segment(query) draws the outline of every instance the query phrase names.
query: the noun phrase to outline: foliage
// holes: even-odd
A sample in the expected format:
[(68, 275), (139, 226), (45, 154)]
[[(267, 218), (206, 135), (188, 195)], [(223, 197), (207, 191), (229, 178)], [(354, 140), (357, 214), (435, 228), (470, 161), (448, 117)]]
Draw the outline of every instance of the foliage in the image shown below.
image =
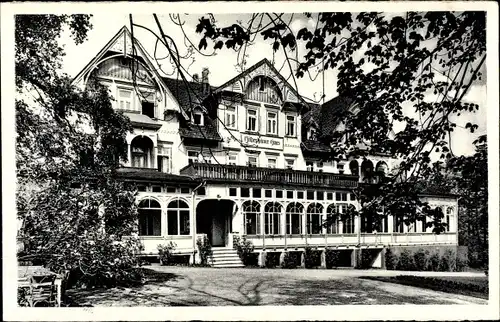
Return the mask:
[(406, 249), (404, 249), (401, 253), (397, 264), (396, 267), (397, 270), (414, 270), (415, 265), (414, 264), (413, 258), (410, 251)]
[(281, 253), (279, 252), (266, 252), (265, 255), (266, 256), (265, 265), (266, 268), (274, 268), (279, 266), (280, 264), (280, 257)]
[(91, 25), (89, 15), (19, 15), (15, 17), (16, 123), (16, 160), (17, 174), (16, 201), (19, 218), (23, 224), (18, 236), (24, 243), (23, 259), (33, 259), (57, 272), (69, 272), (72, 281), (67, 285), (108, 286), (140, 281), (139, 262), (137, 257), (142, 247), (138, 238), (125, 236), (135, 236), (137, 213), (135, 203), (135, 190), (116, 179), (116, 170), (120, 163), (127, 160), (127, 148), (126, 135), (132, 129), (129, 119), (112, 108), (109, 90), (91, 78), (84, 89), (76, 87), (68, 76), (60, 74), (62, 48), (58, 43), (62, 30), (68, 27), (77, 44), (84, 42)]
[(201, 262), (201, 265), (207, 266), (209, 263), (208, 264), (208, 260), (212, 255), (212, 248), (209, 240), (207, 236), (205, 235), (204, 234), (203, 239), (199, 236), (196, 242)]
[(161, 244), (157, 245), (158, 255), (159, 253), (160, 263), (163, 265), (168, 265), (172, 262), (173, 252), (177, 246), (176, 244), (171, 241), (169, 243), (165, 244)]
[(415, 270), (419, 271), (423, 271), (426, 269), (427, 265), (427, 259), (429, 255), (429, 252), (421, 248), (420, 248), (413, 253), (413, 260), (415, 268)]
[(254, 246), (251, 241), (247, 240), (245, 236), (241, 237), (237, 236), (234, 236), (233, 241), (233, 248), (237, 250), (238, 255), (245, 266), (257, 265), (257, 255), (254, 251)]
[[(291, 269), (301, 265), (301, 252), (290, 251), (284, 253), (283, 263), (281, 265), (282, 269), (283, 268)], [(308, 268), (310, 267), (305, 266)]]
[(142, 249), (142, 245), (134, 238), (128, 238), (118, 241), (106, 234), (97, 233), (96, 236), (83, 236), (73, 242), (74, 248), (69, 247), (65, 253), (60, 255), (55, 259), (53, 255), (47, 260), (46, 265), (49, 269), (56, 271), (62, 267), (69, 273), (66, 287), (80, 287), (84, 288), (105, 287), (123, 286), (139, 284), (143, 282), (143, 276), (138, 255)]
[(436, 251), (431, 253), (428, 261), (427, 262), (428, 264), (426, 270), (429, 271), (439, 271), (441, 259), (439, 254), (440, 253)]
[[(485, 13), (478, 11), (454, 12), (434, 12), (408, 12), (387, 14), (379, 12), (325, 12), (288, 15), (281, 13), (254, 13), (249, 20), (239, 21), (229, 26), (220, 25), (212, 15), (199, 18), (196, 30), (200, 37), (198, 49), (213, 48), (215, 52), (230, 49), (238, 51), (241, 61), (237, 64), (245, 66), (246, 50), (259, 35), (275, 52), (281, 50), (294, 74), (290, 75), (295, 85), (298, 78), (333, 70), (337, 73), (337, 93), (351, 101), (348, 109), (339, 111), (337, 117), (343, 119), (343, 125), (333, 133), (320, 133), (319, 139), (332, 147), (329, 159), (336, 160), (382, 152), (387, 153), (401, 160), (399, 166), (391, 173), (381, 176), (374, 171), (366, 178), (372, 185), (362, 185), (354, 192), (362, 207), (359, 213), (365, 217), (378, 218), (384, 206), (384, 214), (402, 218), (408, 224), (427, 216), (434, 219), (427, 224), (436, 233), (443, 232), (442, 214), (419, 199), (418, 183), (427, 179), (425, 172), (430, 168), (433, 155), (445, 160), (455, 157), (451, 148), (452, 134), (457, 126), (457, 117), (464, 113), (475, 113), (480, 107), (463, 99), (471, 87), (481, 81), (486, 55)], [(290, 26), (292, 19), (315, 22), (295, 32)], [(477, 125), (470, 122), (464, 125), (472, 134), (478, 129)], [(290, 60), (296, 65), (293, 70)], [(389, 135), (394, 130), (395, 136)]]
[(339, 260), (340, 256), (340, 250), (326, 249), (325, 251), (325, 255), (326, 267), (329, 268), (338, 267)]
[(387, 270), (394, 270), (396, 269), (397, 261), (398, 261), (397, 257), (394, 253), (390, 248), (386, 248), (385, 251), (385, 265)]
[(313, 249), (309, 246), (308, 245), (305, 249), (304, 253), (305, 259), (305, 267), (307, 268), (311, 268), (316, 267), (321, 265), (321, 252), (322, 251)]

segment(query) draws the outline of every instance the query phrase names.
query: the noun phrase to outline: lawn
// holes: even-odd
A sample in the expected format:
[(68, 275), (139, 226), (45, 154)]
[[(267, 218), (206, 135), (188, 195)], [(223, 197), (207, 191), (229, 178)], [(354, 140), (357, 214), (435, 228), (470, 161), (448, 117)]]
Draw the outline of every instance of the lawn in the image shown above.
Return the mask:
[(471, 296), (484, 299), (488, 299), (488, 277), (486, 276), (475, 277), (453, 276), (442, 276), (430, 277), (407, 275), (401, 275), (397, 276), (371, 276), (359, 277), (365, 279), (387, 282), (423, 288), (450, 293)]

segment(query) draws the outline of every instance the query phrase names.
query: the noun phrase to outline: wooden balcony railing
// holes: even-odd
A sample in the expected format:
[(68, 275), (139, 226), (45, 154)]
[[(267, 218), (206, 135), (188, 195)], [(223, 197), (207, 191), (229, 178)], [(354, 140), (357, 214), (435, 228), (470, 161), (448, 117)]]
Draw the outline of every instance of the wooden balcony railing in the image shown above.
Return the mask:
[(335, 187), (355, 188), (358, 184), (358, 176), (341, 174), (336, 174), (321, 172), (301, 171), (288, 169), (266, 168), (202, 163), (193, 163), (180, 170), (180, 174), (199, 178), (208, 179), (215, 181), (231, 181), (255, 183), (265, 183), (289, 185), (312, 186)]

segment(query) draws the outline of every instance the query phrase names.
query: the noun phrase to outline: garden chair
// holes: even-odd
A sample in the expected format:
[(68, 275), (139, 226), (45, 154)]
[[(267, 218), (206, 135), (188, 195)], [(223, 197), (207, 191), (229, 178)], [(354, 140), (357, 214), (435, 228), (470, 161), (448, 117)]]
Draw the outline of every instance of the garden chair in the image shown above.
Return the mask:
[(44, 276), (30, 276), (30, 280), (29, 291), (27, 295), (27, 300), (30, 307), (41, 306), (56, 306), (57, 304), (56, 288), (55, 283), (56, 275), (46, 275)]

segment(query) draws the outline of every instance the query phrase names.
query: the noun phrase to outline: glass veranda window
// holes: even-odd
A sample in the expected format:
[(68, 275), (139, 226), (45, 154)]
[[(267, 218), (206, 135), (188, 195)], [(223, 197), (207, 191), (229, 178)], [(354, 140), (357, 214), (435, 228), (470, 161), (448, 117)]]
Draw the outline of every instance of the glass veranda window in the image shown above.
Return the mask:
[(310, 234), (321, 234), (322, 230), (321, 224), (322, 222), (322, 217), (323, 207), (322, 205), (317, 203), (312, 203), (314, 204), (309, 205), (307, 212), (307, 233)]
[(185, 201), (178, 199), (170, 202), (167, 207), (167, 229), (168, 235), (190, 235), (190, 214), (189, 207)]
[(279, 235), (281, 232), (281, 210), (282, 208), (280, 204), (275, 202), (270, 202), (265, 205), (265, 234), (268, 235)]
[(299, 235), (302, 234), (302, 221), (304, 210), (303, 204), (298, 203), (292, 203), (287, 206), (286, 215), (286, 234), (295, 234)]
[(161, 208), (160, 204), (156, 201), (152, 199), (145, 199), (140, 202), (138, 207), (139, 227), (139, 236), (161, 236)]
[(245, 235), (260, 235), (260, 203), (253, 201), (246, 201), (242, 206), (242, 210), (244, 218), (245, 228)]

